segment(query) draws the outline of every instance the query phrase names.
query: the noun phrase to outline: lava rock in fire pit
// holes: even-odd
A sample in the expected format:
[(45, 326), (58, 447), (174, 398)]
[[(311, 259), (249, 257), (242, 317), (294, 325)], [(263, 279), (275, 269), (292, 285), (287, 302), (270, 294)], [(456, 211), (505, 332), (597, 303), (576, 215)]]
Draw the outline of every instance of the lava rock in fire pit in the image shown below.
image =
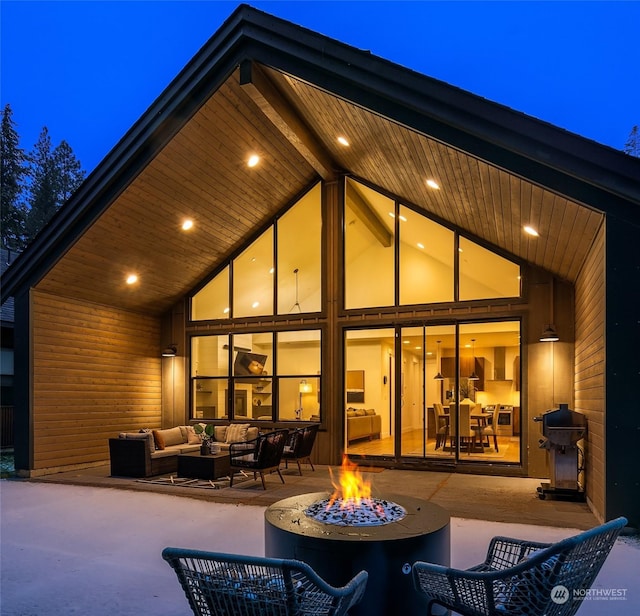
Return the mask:
[(402, 520), (406, 515), (406, 510), (396, 503), (384, 499), (372, 498), (361, 499), (357, 501), (353, 499), (328, 498), (312, 503), (305, 511), (306, 516), (323, 523), (332, 525), (362, 527), (384, 525)]

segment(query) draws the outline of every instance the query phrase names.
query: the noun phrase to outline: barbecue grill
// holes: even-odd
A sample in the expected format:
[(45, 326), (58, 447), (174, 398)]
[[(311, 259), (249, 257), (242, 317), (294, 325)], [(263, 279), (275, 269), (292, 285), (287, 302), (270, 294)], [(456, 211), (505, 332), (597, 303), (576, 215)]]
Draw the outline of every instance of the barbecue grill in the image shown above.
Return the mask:
[(534, 421), (542, 423), (542, 431), (544, 438), (539, 440), (539, 447), (548, 450), (550, 473), (550, 482), (541, 484), (537, 489), (539, 498), (544, 500), (547, 495), (574, 500), (584, 500), (584, 491), (580, 483), (580, 477), (584, 469), (584, 453), (578, 442), (584, 438), (587, 428), (587, 422), (584, 414), (569, 409), (567, 404), (560, 404), (558, 409), (546, 412), (541, 416), (535, 417)]

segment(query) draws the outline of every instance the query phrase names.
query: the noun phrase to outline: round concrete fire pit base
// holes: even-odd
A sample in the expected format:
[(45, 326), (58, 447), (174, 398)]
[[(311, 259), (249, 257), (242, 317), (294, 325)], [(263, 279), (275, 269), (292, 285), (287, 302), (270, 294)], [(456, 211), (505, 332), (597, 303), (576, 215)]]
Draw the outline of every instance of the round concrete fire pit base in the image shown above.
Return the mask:
[(265, 554), (270, 557), (293, 558), (307, 562), (328, 582), (337, 586), (345, 585), (359, 570), (368, 570), (369, 578), (363, 601), (351, 611), (351, 615), (385, 616), (396, 614), (405, 616), (426, 614), (426, 603), (413, 587), (411, 566), (417, 559), (449, 566), (450, 562), (450, 516), (443, 508), (420, 499), (396, 495), (384, 495), (385, 499), (401, 505), (407, 513), (402, 520), (384, 525), (360, 527), (329, 525), (307, 516), (304, 511), (314, 503), (328, 497), (328, 493), (310, 493), (282, 500), (268, 507), (265, 513)]

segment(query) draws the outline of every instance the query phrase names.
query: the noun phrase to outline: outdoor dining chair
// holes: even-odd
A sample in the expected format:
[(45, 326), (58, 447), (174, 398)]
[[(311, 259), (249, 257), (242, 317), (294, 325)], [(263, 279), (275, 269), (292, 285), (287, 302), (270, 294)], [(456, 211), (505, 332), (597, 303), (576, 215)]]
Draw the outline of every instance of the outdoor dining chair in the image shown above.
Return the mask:
[(262, 434), (255, 439), (244, 442), (231, 443), (229, 447), (230, 465), (230, 487), (233, 487), (234, 475), (235, 471), (252, 471), (256, 480), (258, 474), (260, 474), (263, 487), (266, 491), (265, 475), (273, 472), (277, 472), (282, 482), (285, 483), (279, 468), (289, 430), (284, 429)]
[(216, 553), (168, 547), (163, 550), (162, 556), (175, 571), (193, 612), (197, 616), (337, 616), (345, 614), (362, 598), (368, 578), (367, 571), (361, 571), (343, 587), (333, 587), (326, 582), (306, 563), (294, 560)]
[(318, 423), (297, 429), (293, 431), (288, 435), (283, 454), (283, 458), (285, 462), (285, 468), (288, 468), (288, 460), (293, 460), (297, 463), (300, 475), (302, 475), (301, 462), (306, 462), (310, 465), (312, 470), (315, 470), (310, 458), (319, 427)]
[(459, 570), (425, 562), (416, 562), (413, 566), (413, 577), (416, 590), (426, 596), (428, 602), (427, 613), (431, 615), (434, 606), (439, 605), (465, 616), (540, 616), (570, 616), (576, 613), (612, 548), (618, 535), (627, 522), (623, 516), (607, 523), (556, 543), (541, 543), (496, 536), (491, 540), (485, 562), (466, 570)]

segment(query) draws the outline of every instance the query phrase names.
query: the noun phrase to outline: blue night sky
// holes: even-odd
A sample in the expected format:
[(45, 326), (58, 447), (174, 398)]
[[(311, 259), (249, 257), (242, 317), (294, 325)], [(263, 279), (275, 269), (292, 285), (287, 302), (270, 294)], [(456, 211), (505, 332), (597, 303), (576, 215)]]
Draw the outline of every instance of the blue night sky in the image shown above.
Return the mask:
[[(250, 2), (257, 8), (425, 74), (616, 149), (622, 149), (633, 126), (640, 123), (640, 45), (638, 41), (640, 2), (438, 2), (308, 1)], [(31, 150), (43, 125), (49, 128), (54, 146), (64, 139), (68, 142), (88, 173), (93, 169), (239, 4), (225, 1), (59, 1), (43, 2), (1, 0), (1, 104), (11, 103), (22, 149)]]

